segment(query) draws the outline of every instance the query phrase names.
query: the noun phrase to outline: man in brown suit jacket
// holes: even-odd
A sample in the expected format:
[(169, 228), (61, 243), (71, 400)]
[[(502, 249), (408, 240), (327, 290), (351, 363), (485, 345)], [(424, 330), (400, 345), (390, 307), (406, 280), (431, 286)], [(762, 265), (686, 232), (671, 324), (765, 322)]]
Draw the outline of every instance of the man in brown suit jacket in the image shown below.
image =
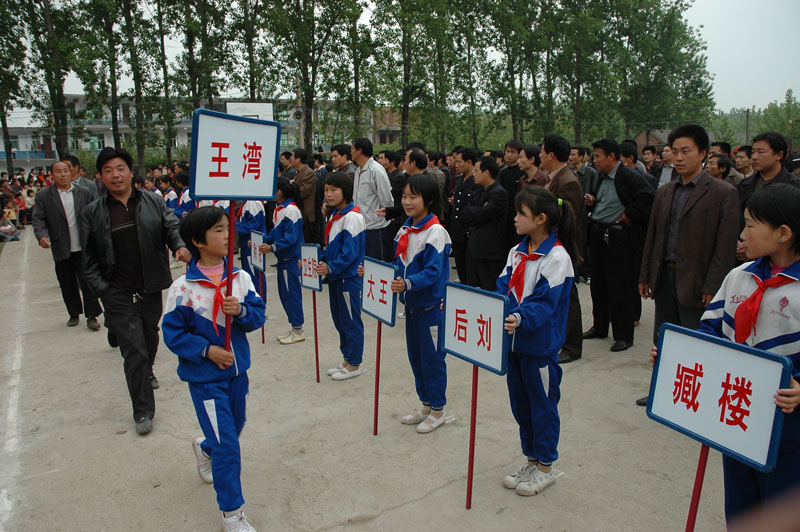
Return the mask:
[[(681, 177), (664, 185), (656, 192), (643, 252), (643, 257), (639, 280), (639, 290), (642, 298), (653, 298), (655, 302), (654, 344), (662, 323), (672, 323), (691, 329), (699, 328), (702, 313), (720, 287), (726, 275), (734, 265), (738, 230), (738, 195), (735, 187), (728, 183), (714, 178), (703, 170), (702, 165), (708, 153), (709, 139), (704, 129), (696, 125), (686, 125), (677, 128), (670, 133), (668, 141), (675, 156), (675, 167)], [(646, 397), (636, 401), (641, 406), (647, 406)]]
[[(576, 247), (579, 251), (584, 249), (585, 233), (582, 218), (584, 199), (582, 187), (576, 176), (567, 164), (570, 153), (570, 143), (563, 137), (555, 135), (549, 135), (544, 138), (540, 155), (541, 163), (539, 168), (548, 173), (548, 178), (545, 185), (555, 196), (570, 205), (575, 229)], [(582, 358), (582, 342), (583, 338), (580, 301), (578, 295), (577, 285), (573, 282), (569, 307), (565, 341), (559, 356), (559, 363), (564, 364)], [(583, 258), (578, 257), (578, 264), (572, 264), (576, 272), (575, 278), (578, 278), (578, 268)]]
[(297, 148), (292, 154), (291, 163), (296, 172), (294, 176), (293, 181), (297, 184), (303, 203), (303, 225), (304, 241), (308, 243), (320, 243), (316, 221), (315, 200), (317, 181), (316, 173), (307, 165), (308, 156), (305, 150)]

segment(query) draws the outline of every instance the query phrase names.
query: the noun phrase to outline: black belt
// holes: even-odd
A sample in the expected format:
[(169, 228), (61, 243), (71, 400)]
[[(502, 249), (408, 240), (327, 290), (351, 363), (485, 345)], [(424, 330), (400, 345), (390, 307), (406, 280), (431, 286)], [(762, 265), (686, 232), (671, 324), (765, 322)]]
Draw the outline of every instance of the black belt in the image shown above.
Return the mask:
[(620, 229), (626, 227), (622, 224), (614, 223), (607, 224), (599, 222), (593, 221), (589, 221), (590, 227), (604, 231), (608, 229)]

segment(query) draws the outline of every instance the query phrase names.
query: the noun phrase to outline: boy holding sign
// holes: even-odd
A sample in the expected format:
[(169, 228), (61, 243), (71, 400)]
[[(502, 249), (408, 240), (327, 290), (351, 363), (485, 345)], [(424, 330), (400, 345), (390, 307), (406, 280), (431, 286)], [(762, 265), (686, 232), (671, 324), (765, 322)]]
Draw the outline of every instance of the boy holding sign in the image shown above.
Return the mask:
[[(754, 260), (736, 268), (729, 273), (703, 315), (699, 331), (789, 357), (794, 367), (790, 388), (777, 390), (774, 396), (775, 403), (785, 414), (775, 469), (769, 473), (763, 473), (723, 454), (725, 513), (728, 520), (800, 486), (800, 411), (796, 410), (800, 402), (800, 350), (798, 346), (800, 307), (796, 303), (800, 298), (800, 255), (800, 189), (787, 184), (776, 183), (765, 187), (750, 198), (744, 212), (745, 227), (741, 234), (742, 246), (748, 258)], [(651, 355), (651, 365), (658, 353), (654, 345)]]
[(516, 215), (514, 221), (518, 235), (525, 235), (521, 243), (510, 251), (505, 269), (497, 282), (498, 292), (509, 297), (510, 314), (505, 321), (505, 330), (513, 336), (508, 357), (507, 381), (512, 411), (519, 428), (522, 450), (528, 460), (516, 472), (504, 477), (503, 485), (525, 496), (535, 495), (553, 483), (558, 476), (551, 466), (558, 456), (557, 449), (560, 427), (557, 407), (560, 396), (561, 369), (558, 363), (558, 354), (564, 342), (573, 275), (572, 259), (577, 255), (574, 242), (575, 224), (570, 206), (542, 187), (525, 187), (515, 198)]
[(440, 306), (449, 274), (449, 255), (451, 243), (450, 236), (433, 213), (438, 207), (438, 185), (426, 175), (420, 174), (409, 178), (402, 195), (402, 205), (408, 218), (395, 236), (395, 262), (401, 275), (392, 281), (391, 290), (398, 294), (406, 309), (406, 337), (409, 359), (422, 409), (400, 419), (403, 424), (416, 425), (418, 433), (430, 433), (445, 422), (444, 412), (447, 377), (444, 353), (440, 346), (438, 335), (443, 325), (443, 315)]

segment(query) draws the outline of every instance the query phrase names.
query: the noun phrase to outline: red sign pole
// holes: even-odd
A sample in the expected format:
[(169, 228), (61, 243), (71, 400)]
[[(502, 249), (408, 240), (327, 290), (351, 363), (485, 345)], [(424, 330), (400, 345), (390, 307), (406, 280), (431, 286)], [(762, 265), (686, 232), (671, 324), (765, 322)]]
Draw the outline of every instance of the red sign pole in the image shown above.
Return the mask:
[(379, 398), (380, 367), (381, 344), (382, 330), (382, 322), (378, 320), (377, 325), (376, 361), (375, 376), (374, 409), (373, 435), (378, 435), (378, 420)]
[[(259, 274), (259, 289), (260, 295), (262, 299), (266, 303), (264, 292), (264, 275), (262, 271), (262, 274)], [(265, 325), (262, 325), (261, 330), (262, 344), (265, 344)]]
[(695, 480), (685, 532), (694, 532), (697, 514), (704, 478), (708, 458), (709, 448), (706, 444), (702, 444), (697, 467)]
[(470, 432), (467, 485), (466, 502), (466, 509), (471, 509), (474, 466), (475, 437), (476, 429), (477, 400), (478, 382), (478, 371), (479, 369), (477, 365), (473, 365), (472, 394), (471, 409)]
[(318, 338), (317, 315), (317, 308), (316, 291), (312, 291), (313, 313), (314, 338), (315, 342), (315, 349), (316, 371), (316, 382), (319, 383), (320, 381), (319, 358), (319, 353), (318, 346), (319, 342)]
[[(230, 297), (232, 293), (233, 271), (233, 266), (234, 248), (236, 236), (235, 228), (236, 214), (236, 201), (230, 201), (229, 210), (229, 238), (227, 262), (226, 283), (226, 297)], [(225, 349), (231, 352), (231, 329), (232, 317), (226, 314), (225, 321)]]

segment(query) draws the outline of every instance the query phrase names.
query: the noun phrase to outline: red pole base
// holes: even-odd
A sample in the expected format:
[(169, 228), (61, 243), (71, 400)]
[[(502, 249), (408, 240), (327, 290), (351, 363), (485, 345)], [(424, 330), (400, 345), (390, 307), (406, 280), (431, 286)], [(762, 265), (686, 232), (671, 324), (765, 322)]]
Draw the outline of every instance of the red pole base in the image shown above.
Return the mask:
[(467, 490), (466, 495), (466, 510), (471, 509), (474, 466), (474, 457), (475, 443), (476, 425), (477, 403), (478, 379), (478, 365), (473, 365), (472, 393), (470, 427), (469, 455), (468, 462)]
[(378, 435), (378, 420), (379, 398), (380, 367), (381, 344), (382, 326), (382, 322), (378, 320), (377, 327), (376, 360), (375, 375), (374, 409), (373, 435)]
[(709, 448), (707, 445), (703, 444), (700, 451), (692, 496), (685, 532), (694, 532), (697, 514), (704, 478), (708, 458)]
[(319, 383), (320, 381), (319, 356), (319, 348), (318, 350), (319, 342), (318, 337), (317, 314), (317, 308), (316, 291), (312, 291), (313, 320), (315, 347), (316, 375), (316, 382)]

